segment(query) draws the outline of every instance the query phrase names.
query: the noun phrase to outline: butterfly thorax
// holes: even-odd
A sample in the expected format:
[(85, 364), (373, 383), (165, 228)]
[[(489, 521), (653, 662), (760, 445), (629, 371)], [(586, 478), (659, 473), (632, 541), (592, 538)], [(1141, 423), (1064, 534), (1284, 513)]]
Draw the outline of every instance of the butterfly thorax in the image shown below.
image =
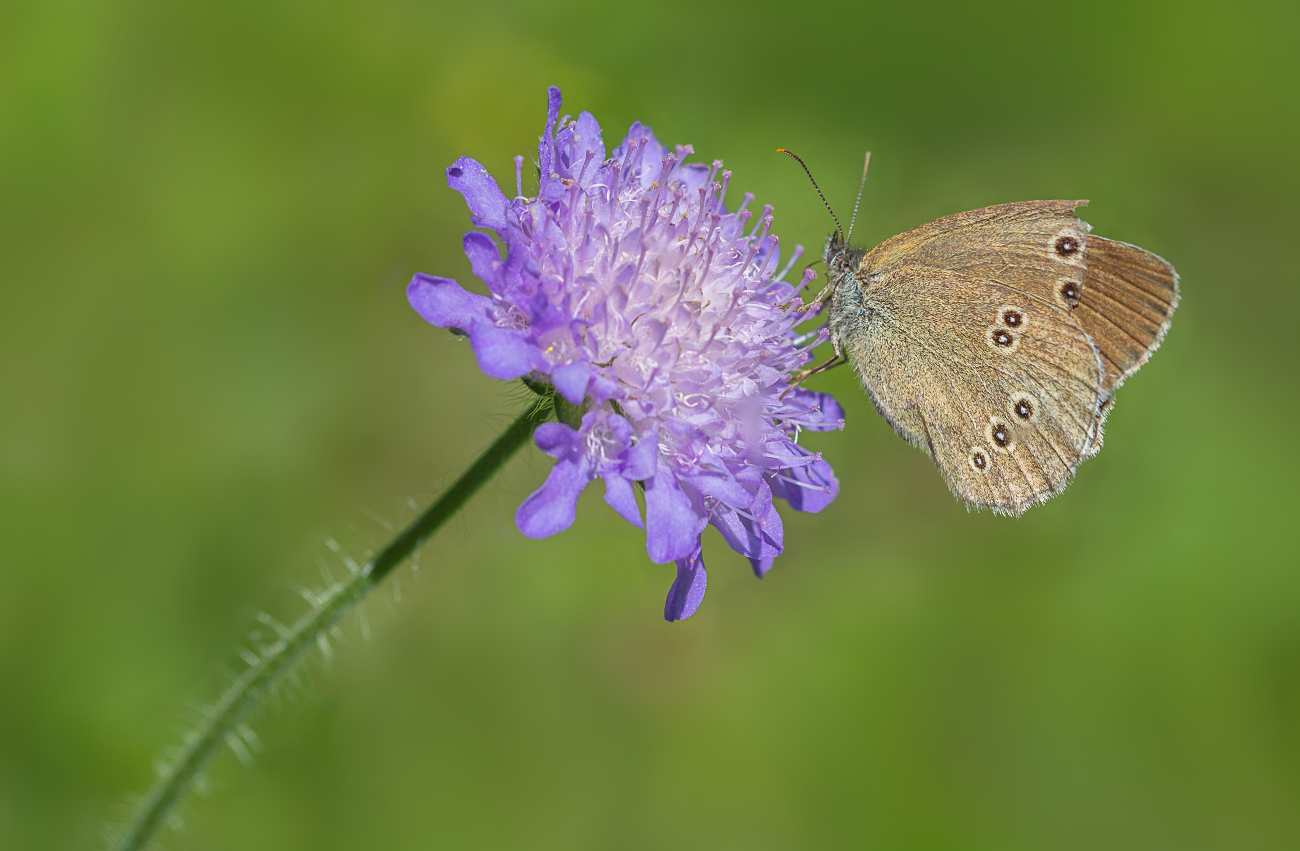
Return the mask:
[(862, 279), (861, 265), (866, 252), (845, 242), (837, 232), (828, 237), (823, 259), (826, 264), (829, 278), (828, 287), (829, 302), (827, 306), (828, 324), (837, 354), (850, 350), (849, 342), (855, 337), (853, 331), (867, 321), (869, 314), (863, 292), (866, 282)]

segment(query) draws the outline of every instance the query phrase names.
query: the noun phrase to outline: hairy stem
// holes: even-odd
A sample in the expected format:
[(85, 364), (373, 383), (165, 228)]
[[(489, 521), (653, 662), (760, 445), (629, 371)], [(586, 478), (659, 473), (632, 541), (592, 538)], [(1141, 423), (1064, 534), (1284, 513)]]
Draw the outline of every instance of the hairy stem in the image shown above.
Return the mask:
[(113, 847), (119, 851), (143, 850), (223, 741), (238, 746), (235, 728), (301, 656), (304, 651), (321, 640), (334, 625), (470, 499), (529, 438), (543, 408), (533, 407), (518, 418), (438, 500), (372, 559), (355, 570), (345, 581), (336, 583), (312, 600), (312, 609), (290, 627), (283, 628), (276, 641), (223, 694), (218, 702), (206, 713), (202, 726), (185, 739), (179, 754), (169, 762), (133, 814), (130, 822)]

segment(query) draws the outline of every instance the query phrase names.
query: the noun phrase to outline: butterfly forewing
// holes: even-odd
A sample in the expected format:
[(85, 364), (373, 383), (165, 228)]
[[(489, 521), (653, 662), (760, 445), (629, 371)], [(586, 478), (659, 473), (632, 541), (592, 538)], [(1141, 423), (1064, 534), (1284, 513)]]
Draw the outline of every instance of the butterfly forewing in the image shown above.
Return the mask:
[(884, 242), (868, 253), (862, 267), (878, 272), (927, 266), (945, 269), (1020, 289), (1030, 296), (1069, 311), (1072, 294), (1080, 291), (1084, 281), (1088, 226), (1074, 215), (1075, 208), (1088, 202), (1063, 200), (1020, 202), (989, 207), (948, 216), (923, 225)]
[(1105, 369), (1103, 396), (1107, 399), (1124, 379), (1136, 372), (1159, 346), (1167, 330), (1178, 301), (1178, 279), (1173, 267), (1155, 254), (1127, 244), (1093, 236), (1087, 243), (1086, 268), (1080, 302), (1075, 313), (1082, 327), (1089, 332), (1102, 358)]

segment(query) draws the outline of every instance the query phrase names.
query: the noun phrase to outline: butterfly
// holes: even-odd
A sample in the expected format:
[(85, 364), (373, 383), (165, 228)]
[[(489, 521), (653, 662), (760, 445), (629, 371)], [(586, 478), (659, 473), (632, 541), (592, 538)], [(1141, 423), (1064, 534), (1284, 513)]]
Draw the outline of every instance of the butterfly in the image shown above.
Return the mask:
[(1075, 211), (1087, 201), (1049, 200), (1003, 204), (947, 216), (902, 233), (869, 250), (852, 247), (840, 226), (828, 240), (824, 256), (830, 281), (818, 301), (826, 314), (835, 357), (807, 375), (839, 362), (852, 363), (877, 410), (899, 434), (933, 458), (954, 495), (973, 506), (1015, 516), (1063, 491), (1081, 462), (1101, 450), (1104, 424), (1119, 386), (1147, 361), (1163, 340), (1179, 300), (1178, 277), (1172, 265), (1145, 249), (1093, 235)]

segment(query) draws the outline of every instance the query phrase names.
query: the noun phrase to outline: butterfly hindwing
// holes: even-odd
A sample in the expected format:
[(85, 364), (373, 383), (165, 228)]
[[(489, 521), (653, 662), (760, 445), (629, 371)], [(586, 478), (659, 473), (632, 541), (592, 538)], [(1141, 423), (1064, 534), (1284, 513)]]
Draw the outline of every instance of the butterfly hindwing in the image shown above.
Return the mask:
[(848, 352), (878, 409), (902, 435), (928, 450), (956, 495), (974, 505), (1016, 514), (1062, 490), (1095, 438), (1101, 367), (1092, 342), (1068, 313), (1037, 302), (1013, 287), (935, 267), (904, 266), (873, 276), (864, 292), (865, 319), (850, 337)]

